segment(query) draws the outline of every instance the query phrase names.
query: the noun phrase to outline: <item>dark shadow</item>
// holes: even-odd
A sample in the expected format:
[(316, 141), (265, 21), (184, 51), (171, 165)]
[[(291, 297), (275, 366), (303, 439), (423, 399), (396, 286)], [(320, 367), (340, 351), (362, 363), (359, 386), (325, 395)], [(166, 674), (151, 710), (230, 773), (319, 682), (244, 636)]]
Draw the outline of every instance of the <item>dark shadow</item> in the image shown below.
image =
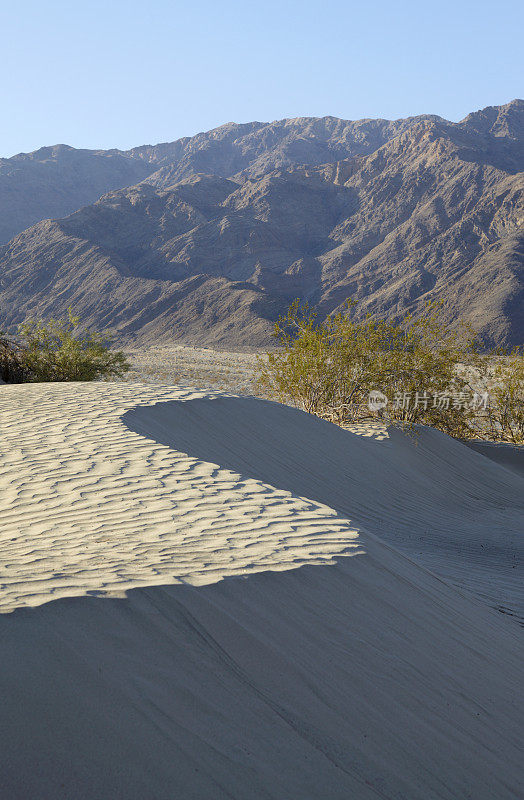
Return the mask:
[(472, 450), (485, 456), (500, 465), (511, 470), (519, 476), (524, 477), (524, 447), (505, 443), (495, 443), (479, 441), (465, 441), (464, 443)]
[(346, 516), (350, 511), (347, 501), (345, 482), (366, 472), (370, 479), (378, 475), (384, 442), (365, 439), (313, 416), (281, 404), (250, 398), (197, 399), (186, 402), (173, 401), (132, 409), (123, 415), (122, 420), (132, 430), (200, 460), (231, 470), (246, 478), (252, 478), (309, 499), (328, 504)]
[[(442, 582), (387, 552), (383, 559), (347, 559), (330, 566), (310, 566), (223, 580), (211, 586), (158, 586), (131, 590), (125, 599), (84, 597), (64, 599), (0, 616), (1, 660), (0, 770), (2, 798), (13, 800), (175, 800), (274, 800), (278, 798), (374, 800), (378, 783), (381, 796), (435, 797), (445, 789), (449, 797), (461, 780), (477, 800), (511, 797), (503, 789), (519, 772), (518, 742), (520, 659), (507, 621), (461, 596)], [(419, 781), (415, 795), (410, 790), (412, 775)]]
[[(378, 516), (393, 504), (406, 516), (414, 505), (420, 514), (422, 492), (443, 504), (443, 511), (464, 510), (469, 504), (494, 502), (500, 508), (501, 495), (515, 500), (515, 488), (522, 489), (519, 481), (511, 478), (485, 458), (478, 459), (461, 443), (435, 430), (425, 429), (419, 437), (391, 428), (386, 439), (358, 435), (288, 406), (248, 397), (221, 398), (166, 402), (131, 409), (121, 419), (132, 430), (200, 460), (213, 463), (240, 474), (331, 506), (344, 515), (354, 517), (361, 506), (371, 513), (374, 505), (379, 507)], [(388, 524), (393, 524), (389, 513)]]
[(121, 419), (131, 430), (192, 457), (238, 473), (242, 479), (254, 479), (331, 507), (360, 530), (373, 533), (441, 576), (480, 595), (491, 604), (521, 615), (524, 611), (524, 593), (514, 568), (523, 556), (522, 523), (524, 516), (524, 484), (520, 477), (435, 429), (422, 429), (418, 435), (408, 435), (393, 427), (385, 440), (357, 435), (290, 407), (253, 398), (220, 397), (164, 402), (127, 411)]

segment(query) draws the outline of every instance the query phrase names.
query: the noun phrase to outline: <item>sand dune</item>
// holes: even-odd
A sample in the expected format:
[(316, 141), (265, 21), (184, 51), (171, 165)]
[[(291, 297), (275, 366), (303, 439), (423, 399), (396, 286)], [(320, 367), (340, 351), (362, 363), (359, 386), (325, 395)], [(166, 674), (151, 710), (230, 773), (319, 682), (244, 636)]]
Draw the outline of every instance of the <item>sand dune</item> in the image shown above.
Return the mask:
[(441, 434), (422, 430), (417, 438), (370, 430), (367, 436), (348, 433), (296, 411), (262, 401), (163, 387), (109, 384), (48, 385), (3, 386), (0, 395), (1, 585), (0, 614), (2, 700), (0, 766), (3, 798), (171, 800), (369, 798), (505, 800), (522, 796), (522, 630), (515, 616), (522, 613), (522, 596), (516, 574), (521, 544), (524, 481), (517, 474)]
[(359, 528), (377, 534), (430, 569), (458, 585), (474, 591), (493, 606), (524, 617), (524, 583), (517, 567), (523, 560), (524, 483), (521, 478), (434, 429), (421, 429), (413, 436), (392, 428), (388, 433), (376, 426), (360, 426), (361, 436), (341, 429), (314, 417), (265, 401), (250, 398), (218, 397), (214, 399), (195, 399), (188, 403), (159, 403), (150, 408), (136, 408), (125, 415), (124, 422), (132, 428), (166, 445), (180, 449), (205, 462), (210, 462), (330, 506)]

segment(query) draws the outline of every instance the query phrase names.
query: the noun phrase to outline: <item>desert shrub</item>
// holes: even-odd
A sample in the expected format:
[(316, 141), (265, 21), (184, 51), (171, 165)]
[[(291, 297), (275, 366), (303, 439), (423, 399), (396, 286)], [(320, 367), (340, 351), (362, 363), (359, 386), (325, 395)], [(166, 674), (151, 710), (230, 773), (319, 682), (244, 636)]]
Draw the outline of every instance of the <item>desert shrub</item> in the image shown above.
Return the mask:
[(10, 340), (7, 336), (0, 334), (0, 379), (7, 383), (21, 383), (30, 379), (30, 374), (24, 365), (21, 353), (21, 348), (14, 342)]
[(47, 322), (31, 320), (23, 323), (19, 326), (16, 342), (11, 344), (11, 350), (14, 355), (19, 376), (24, 380), (36, 382), (53, 381), (89, 381), (103, 377), (120, 377), (130, 368), (123, 353), (110, 350), (108, 337), (96, 332), (79, 330), (79, 319), (69, 310), (67, 320), (52, 319)]
[(524, 353), (522, 347), (515, 347), (509, 353), (500, 348), (493, 353), (480, 354), (474, 359), (470, 369), (473, 381), (485, 390), (488, 400), (486, 407), (476, 420), (476, 431), (478, 436), (492, 440), (509, 442), (516, 444), (524, 444)]
[(394, 343), (387, 355), (388, 367), (381, 387), (384, 393), (391, 401), (382, 414), (390, 421), (412, 426), (417, 423), (435, 427), (453, 436), (469, 436), (475, 417), (479, 393), (470, 385), (469, 374), (459, 367), (470, 363), (477, 355), (480, 343), (471, 327), (466, 322), (460, 322), (451, 329), (443, 319), (442, 304), (429, 301), (422, 317), (416, 318), (408, 313), (395, 327)]
[(370, 387), (383, 383), (383, 372), (387, 367), (387, 352), (395, 336), (395, 328), (385, 323), (368, 320), (358, 324), (351, 320), (350, 313), (354, 303), (348, 301), (341, 312), (327, 317), (322, 323), (317, 323), (317, 314), (306, 305), (297, 300), (290, 307), (286, 315), (281, 317), (275, 325), (274, 334), (280, 346), (276, 351), (268, 352), (266, 360), (259, 359), (258, 385), (264, 393), (285, 402), (291, 401), (306, 411), (340, 424), (358, 419), (366, 402)]
[[(469, 325), (461, 322), (451, 329), (445, 321), (441, 304), (429, 302), (422, 317), (417, 319), (409, 314), (395, 324), (368, 318), (358, 321), (352, 318), (353, 302), (347, 302), (341, 312), (319, 321), (316, 312), (296, 300), (275, 325), (274, 334), (279, 346), (263, 360), (259, 359), (258, 385), (265, 395), (296, 405), (308, 412), (339, 424), (348, 424), (370, 416), (378, 417), (390, 423), (411, 427), (417, 424), (431, 425), (455, 437), (487, 437), (494, 428), (503, 440), (517, 442), (522, 435), (523, 417), (523, 353), (515, 351), (491, 369), (492, 393), (484, 409), (486, 376), (482, 374), (493, 364), (493, 353), (481, 353), (481, 344)], [(368, 402), (369, 393), (374, 390), (388, 402), (370, 409)]]

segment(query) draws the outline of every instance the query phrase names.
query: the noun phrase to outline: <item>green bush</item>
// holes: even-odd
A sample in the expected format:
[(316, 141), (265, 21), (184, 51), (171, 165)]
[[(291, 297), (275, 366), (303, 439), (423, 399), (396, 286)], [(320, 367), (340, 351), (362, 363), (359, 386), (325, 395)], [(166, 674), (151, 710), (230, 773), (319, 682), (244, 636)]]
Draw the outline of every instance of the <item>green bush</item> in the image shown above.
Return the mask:
[(509, 352), (499, 349), (490, 354), (479, 354), (471, 366), (471, 371), (477, 384), (488, 389), (488, 404), (477, 425), (484, 438), (518, 444), (524, 443), (524, 353), (522, 347), (516, 347)]
[(10, 383), (21, 383), (30, 380), (30, 375), (22, 363), (20, 357), (20, 347), (10, 340), (4, 335), (0, 333), (0, 379), (5, 382)]
[(349, 315), (354, 303), (348, 300), (343, 312), (330, 316), (319, 325), (315, 312), (297, 300), (290, 307), (287, 313), (275, 325), (274, 333), (281, 348), (267, 354), (267, 361), (259, 360), (259, 386), (264, 392), (285, 402), (292, 401), (306, 411), (338, 423), (354, 421), (361, 415), (370, 388), (379, 388), (388, 369), (388, 353), (396, 333), (394, 327), (386, 323), (368, 320), (359, 324), (352, 322)]
[[(417, 319), (408, 314), (396, 324), (367, 318), (358, 322), (351, 317), (355, 302), (347, 301), (342, 311), (319, 322), (315, 312), (297, 299), (277, 322), (274, 331), (279, 347), (259, 360), (258, 385), (265, 395), (300, 407), (306, 411), (338, 424), (349, 424), (371, 416), (395, 424), (411, 427), (416, 424), (430, 425), (456, 437), (496, 438), (516, 443), (524, 439), (523, 382), (523, 360), (521, 351), (515, 351), (493, 367), (494, 353), (481, 353), (479, 340), (468, 324), (459, 322), (452, 330), (445, 322), (441, 305), (434, 302), (428, 304), (422, 317)], [(369, 393), (374, 390), (389, 400), (382, 408), (369, 408)], [(487, 383), (492, 390), (484, 408), (481, 402)], [(490, 382), (485, 379), (490, 367), (492, 372)]]
[(16, 343), (10, 343), (4, 338), (5, 368), (6, 380), (41, 382), (50, 381), (90, 381), (104, 377), (121, 377), (130, 368), (123, 353), (110, 350), (109, 340), (100, 333), (89, 331), (78, 331), (79, 319), (69, 310), (67, 320), (58, 320), (52, 319), (47, 322), (30, 320), (20, 324)]

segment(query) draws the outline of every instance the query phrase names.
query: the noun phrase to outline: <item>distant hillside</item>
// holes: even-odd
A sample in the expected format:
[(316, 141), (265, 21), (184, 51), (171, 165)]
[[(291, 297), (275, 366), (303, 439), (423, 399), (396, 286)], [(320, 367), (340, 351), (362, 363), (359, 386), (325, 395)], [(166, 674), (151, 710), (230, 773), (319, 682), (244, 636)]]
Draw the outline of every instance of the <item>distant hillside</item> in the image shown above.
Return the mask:
[(228, 177), (243, 171), (251, 175), (260, 175), (272, 169), (299, 164), (319, 164), (372, 152), (398, 133), (420, 120), (439, 118), (422, 116), (393, 122), (382, 120), (345, 121), (331, 117), (283, 120), (271, 123), (227, 124), (208, 132), (162, 144), (138, 147), (128, 151), (79, 150), (62, 144), (0, 160), (0, 245), (26, 228), (44, 219), (63, 217), (95, 201), (108, 192), (132, 185), (155, 173), (151, 178), (152, 185), (165, 186), (197, 173), (210, 173)]
[(268, 342), (271, 322), (296, 295), (309, 300), (327, 314), (350, 296), (358, 300), (358, 312), (394, 317), (408, 309), (419, 313), (428, 298), (443, 299), (450, 322), (460, 315), (468, 318), (493, 342), (517, 343), (523, 340), (524, 306), (523, 277), (524, 101), (473, 113), (457, 125), (430, 115), (396, 122), (374, 121), (347, 122), (333, 118), (286, 120), (270, 124), (230, 125), (170, 144), (138, 148), (127, 153), (83, 153), (84, 164), (112, 165), (115, 181), (126, 169), (143, 171), (139, 185), (119, 189), (63, 219), (42, 221), (0, 247), (0, 313), (8, 326), (28, 315), (63, 313), (71, 303), (88, 323), (115, 328), (121, 336), (147, 341), (179, 339), (203, 344), (254, 345)]
[(66, 145), (56, 145), (52, 147), (44, 147), (32, 153), (20, 154), (8, 159), (0, 159), (0, 243), (4, 243), (22, 230), (44, 219), (61, 217), (71, 213), (83, 206), (94, 202), (102, 195), (112, 190), (128, 186), (140, 181), (151, 173), (152, 169), (144, 162), (114, 151), (77, 150)]

